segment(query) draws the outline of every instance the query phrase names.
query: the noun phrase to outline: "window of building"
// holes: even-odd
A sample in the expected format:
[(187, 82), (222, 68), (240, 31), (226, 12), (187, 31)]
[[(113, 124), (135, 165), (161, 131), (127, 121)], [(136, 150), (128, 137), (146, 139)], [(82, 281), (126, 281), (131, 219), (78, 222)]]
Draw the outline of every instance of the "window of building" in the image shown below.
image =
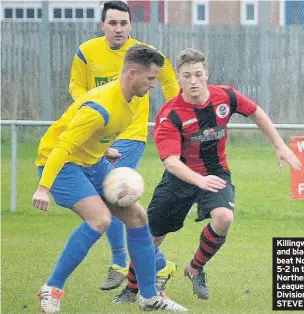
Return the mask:
[(24, 9), (22, 8), (16, 8), (15, 12), (16, 14), (16, 18), (19, 19), (23, 19), (24, 15)]
[(73, 9), (71, 8), (65, 8), (64, 11), (64, 15), (65, 19), (72, 19), (73, 17)]
[(53, 16), (54, 20), (69, 21), (74, 20), (72, 21), (87, 20), (91, 20), (95, 19), (95, 8), (87, 7), (88, 8), (72, 7), (64, 8), (54, 8), (53, 11)]
[(242, 1), (241, 8), (241, 24), (248, 25), (256, 25), (258, 22), (258, 1), (254, 1), (244, 0), (246, 1)]
[(55, 19), (61, 19), (62, 17), (62, 9), (60, 8), (54, 8), (53, 13), (54, 20)]
[(3, 16), (4, 20), (8, 19), (27, 21), (27, 20), (31, 21), (35, 20), (34, 21), (42, 18), (42, 9), (38, 7), (28, 7), (22, 8), (19, 7), (15, 8), (4, 8), (4, 12)]
[(199, 4), (197, 7), (197, 17), (199, 21), (204, 21), (206, 20), (206, 16), (205, 5)]
[(250, 4), (246, 5), (246, 20), (250, 21), (254, 21), (255, 17), (255, 9), (254, 4)]
[(90, 19), (94, 19), (95, 17), (95, 13), (93, 8), (87, 8), (86, 11), (86, 18)]
[(33, 8), (27, 8), (26, 11), (26, 18), (30, 19), (34, 19), (35, 17), (35, 9)]
[(83, 19), (84, 15), (83, 9), (81, 8), (76, 8), (75, 13), (76, 19)]
[(208, 1), (192, 1), (192, 23), (195, 24), (208, 24), (209, 22), (209, 5)]
[[(76, 6), (63, 7), (59, 7), (58, 4), (55, 7), (50, 3), (51, 20), (58, 21), (94, 21), (98, 15), (99, 9), (98, 7), (89, 6), (85, 7), (80, 7), (79, 4)], [(7, 6), (2, 9), (2, 16), (3, 20), (33, 21), (41, 21), (42, 17), (42, 7), (35, 3), (31, 6), (27, 7), (26, 5), (22, 8), (21, 6), (13, 7), (9, 7)]]
[(7, 19), (12, 19), (13, 17), (13, 9), (11, 8), (4, 8), (4, 18)]

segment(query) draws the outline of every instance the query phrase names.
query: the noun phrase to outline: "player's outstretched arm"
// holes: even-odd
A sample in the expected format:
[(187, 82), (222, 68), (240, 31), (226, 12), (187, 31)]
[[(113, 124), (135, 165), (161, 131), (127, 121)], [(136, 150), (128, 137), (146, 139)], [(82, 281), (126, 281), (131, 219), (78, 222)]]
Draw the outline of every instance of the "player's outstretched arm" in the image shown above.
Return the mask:
[(197, 186), (202, 189), (210, 191), (215, 193), (222, 189), (226, 186), (226, 181), (218, 177), (213, 175), (203, 176), (196, 172), (191, 169), (182, 162), (180, 160), (180, 156), (172, 155), (164, 159), (164, 163), (167, 170), (168, 171), (183, 181)]
[(269, 139), (276, 149), (276, 156), (280, 169), (282, 166), (282, 160), (285, 160), (292, 168), (296, 170), (300, 170), (302, 166), (301, 162), (299, 160), (296, 156), (288, 147), (283, 140), (274, 126), (271, 120), (265, 112), (258, 106), (256, 112), (250, 116), (266, 136)]

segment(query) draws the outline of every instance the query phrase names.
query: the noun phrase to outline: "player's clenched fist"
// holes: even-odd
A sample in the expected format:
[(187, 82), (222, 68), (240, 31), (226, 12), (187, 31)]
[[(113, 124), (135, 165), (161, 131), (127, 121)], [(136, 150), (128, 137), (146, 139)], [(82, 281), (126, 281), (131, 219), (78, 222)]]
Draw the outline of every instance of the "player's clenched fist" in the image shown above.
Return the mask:
[(201, 176), (201, 179), (197, 184), (198, 187), (205, 190), (217, 193), (220, 190), (224, 189), (226, 186), (226, 181), (217, 176), (213, 175), (209, 175), (207, 176)]
[(34, 194), (32, 200), (32, 205), (41, 210), (47, 211), (49, 207), (50, 201), (49, 195), (48, 193), (48, 189), (42, 186), (39, 186), (37, 190)]

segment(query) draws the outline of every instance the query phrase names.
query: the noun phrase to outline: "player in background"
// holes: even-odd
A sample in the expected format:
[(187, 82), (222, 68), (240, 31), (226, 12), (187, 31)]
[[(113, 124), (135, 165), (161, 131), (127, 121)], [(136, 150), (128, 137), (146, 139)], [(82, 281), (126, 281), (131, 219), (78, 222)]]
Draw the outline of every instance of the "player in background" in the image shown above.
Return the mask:
[[(117, 78), (122, 69), (123, 58), (128, 48), (142, 43), (130, 36), (132, 23), (131, 22), (130, 10), (127, 4), (121, 1), (110, 1), (104, 3), (100, 25), (105, 36), (92, 39), (81, 44), (75, 55), (71, 71), (71, 75), (69, 89), (70, 93), (74, 100), (88, 91), (93, 88), (107, 83)], [(148, 130), (149, 104), (149, 94), (146, 94), (139, 105), (133, 122), (126, 131), (119, 135), (112, 146), (120, 152), (121, 156), (114, 167), (127, 167), (136, 168), (144, 151), (146, 143)], [(122, 222), (113, 215), (111, 225), (106, 232), (108, 240), (111, 247), (112, 255), (108, 275), (101, 287), (102, 290), (109, 290), (118, 287), (127, 276), (128, 268), (127, 253), (125, 247), (124, 227)], [(158, 81), (160, 82), (166, 101), (177, 95), (179, 88), (173, 68), (169, 60), (165, 57), (165, 62), (159, 73)], [(163, 283), (167, 281), (176, 270), (176, 265), (170, 261), (166, 262), (160, 250), (157, 250), (157, 261), (158, 281)]]
[(92, 90), (77, 99), (67, 110), (48, 130), (40, 141), (36, 163), (40, 180), (37, 190), (34, 194), (32, 199), (33, 205), (41, 210), (48, 210), (50, 201), (49, 194), (50, 191), (56, 203), (62, 207), (69, 208), (81, 217), (83, 221), (70, 236), (49, 279), (41, 288), (39, 292), (41, 309), (45, 313), (55, 313), (60, 311), (60, 300), (64, 293), (63, 288), (65, 281), (82, 261), (92, 246), (110, 226), (112, 213), (126, 224), (128, 249), (140, 282), (141, 296), (139, 300), (139, 307), (143, 310), (187, 311), (182, 306), (157, 294), (156, 283), (155, 249), (147, 222), (147, 216), (144, 208), (137, 203), (124, 209), (112, 206), (108, 206), (102, 198), (102, 192), (101, 188), (103, 179), (113, 168), (111, 164), (106, 157), (112, 160), (120, 157), (116, 149), (108, 149), (116, 137), (130, 125), (138, 105), (139, 97), (143, 97), (150, 89), (154, 87), (155, 81), (164, 62), (163, 55), (145, 45), (137, 45), (129, 49), (126, 53), (122, 73), (118, 80)]
[[(209, 291), (206, 285), (204, 266), (212, 258), (225, 242), (228, 231), (234, 216), (234, 203), (235, 193), (226, 157), (227, 124), (231, 116), (235, 113), (250, 117), (260, 128), (276, 149), (276, 156), (281, 168), (283, 159), (295, 169), (300, 169), (302, 165), (293, 152), (287, 147), (275, 128), (272, 122), (263, 110), (255, 103), (230, 86), (221, 85), (217, 86), (207, 85), (208, 75), (205, 63), (205, 57), (203, 53), (194, 49), (187, 49), (180, 52), (176, 61), (178, 77), (181, 88), (180, 93), (161, 108), (157, 116), (154, 134), (157, 150), (166, 168), (161, 181), (156, 188), (148, 208), (148, 217), (149, 225), (156, 247), (160, 245), (168, 233), (177, 231), (182, 228), (185, 219), (192, 205), (197, 203), (199, 215), (197, 221), (211, 218), (210, 222), (203, 228), (199, 238), (199, 245), (194, 256), (184, 270), (184, 274), (189, 277), (193, 285), (193, 292), (201, 299), (209, 299)], [(134, 293), (127, 287), (116, 298), (124, 295)], [(136, 279), (133, 277), (133, 286)]]

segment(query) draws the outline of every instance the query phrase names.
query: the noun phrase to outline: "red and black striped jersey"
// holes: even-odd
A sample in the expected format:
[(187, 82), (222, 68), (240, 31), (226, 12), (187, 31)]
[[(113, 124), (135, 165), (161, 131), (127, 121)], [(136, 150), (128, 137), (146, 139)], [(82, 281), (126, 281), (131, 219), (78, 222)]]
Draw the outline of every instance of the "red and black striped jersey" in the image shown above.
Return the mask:
[(227, 125), (229, 120), (233, 113), (239, 113), (245, 116), (249, 116), (255, 112), (257, 108), (257, 104), (230, 86), (218, 85), (219, 86), (209, 85), (208, 88), (210, 95), (207, 101), (199, 106), (184, 102), (180, 92), (176, 97), (165, 103), (158, 113), (155, 126), (154, 133), (155, 142), (161, 159), (163, 160), (172, 155), (180, 155), (183, 162), (191, 169), (203, 175), (216, 174), (223, 169), (229, 170), (226, 157)]

